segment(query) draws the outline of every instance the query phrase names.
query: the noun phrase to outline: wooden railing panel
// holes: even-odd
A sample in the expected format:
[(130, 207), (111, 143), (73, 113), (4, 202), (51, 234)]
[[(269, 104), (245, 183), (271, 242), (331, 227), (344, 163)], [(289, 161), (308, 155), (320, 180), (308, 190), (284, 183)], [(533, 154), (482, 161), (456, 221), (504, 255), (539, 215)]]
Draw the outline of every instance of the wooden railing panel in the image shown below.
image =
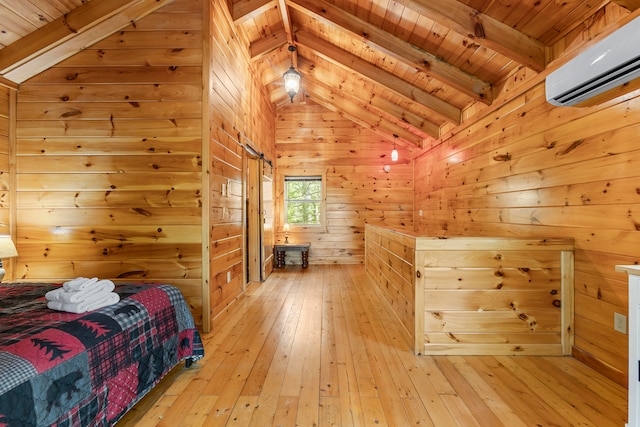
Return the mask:
[(559, 274), (549, 274), (550, 269), (531, 269), (527, 270), (515, 268), (474, 269), (450, 267), (430, 267), (426, 275), (429, 279), (430, 289), (464, 289), (468, 290), (477, 289), (488, 290), (492, 289), (511, 290), (526, 290), (531, 288), (531, 283), (535, 282), (539, 289), (558, 289), (561, 285), (561, 278)]
[[(553, 355), (570, 354), (573, 337), (573, 255), (571, 240), (562, 239), (472, 238), (463, 237), (443, 239), (424, 237), (407, 230), (394, 230), (368, 225), (366, 229), (366, 270), (402, 324), (417, 354), (506, 354)], [(413, 303), (413, 310), (407, 308)]]
[(368, 226), (365, 232), (365, 248), (366, 270), (397, 317), (409, 337), (414, 336), (415, 320), (415, 287), (413, 280), (415, 269), (415, 258), (414, 243), (412, 239), (379, 227)]

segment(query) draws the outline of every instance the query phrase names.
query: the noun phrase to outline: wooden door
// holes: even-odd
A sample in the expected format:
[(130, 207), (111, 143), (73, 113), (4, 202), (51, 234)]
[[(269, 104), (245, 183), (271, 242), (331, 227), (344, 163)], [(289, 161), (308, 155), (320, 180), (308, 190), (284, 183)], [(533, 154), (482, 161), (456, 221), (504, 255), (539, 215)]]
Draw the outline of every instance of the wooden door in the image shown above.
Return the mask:
[(263, 164), (262, 187), (262, 208), (263, 218), (263, 248), (262, 271), (262, 279), (265, 280), (271, 272), (273, 268), (273, 249), (275, 242), (274, 228), (275, 216), (274, 212), (275, 208), (274, 201), (274, 197), (273, 168), (270, 162), (264, 161)]
[(246, 282), (258, 282), (263, 280), (262, 271), (262, 266), (264, 257), (263, 248), (264, 233), (263, 224), (262, 177), (262, 158), (253, 150), (249, 147), (247, 147), (245, 158), (245, 181), (246, 185), (245, 198), (245, 216), (246, 220), (245, 235), (245, 250)]

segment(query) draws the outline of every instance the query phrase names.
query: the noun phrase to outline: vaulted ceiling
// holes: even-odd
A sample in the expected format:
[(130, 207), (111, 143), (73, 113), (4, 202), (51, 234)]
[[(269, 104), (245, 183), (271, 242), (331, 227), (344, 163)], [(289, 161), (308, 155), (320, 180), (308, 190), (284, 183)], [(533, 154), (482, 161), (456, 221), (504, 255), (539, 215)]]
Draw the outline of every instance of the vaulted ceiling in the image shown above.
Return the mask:
[[(622, 19), (640, 8), (639, 0), (250, 0), (228, 0), (230, 13), (241, 35), (247, 39), (250, 58), (277, 108), (291, 103), (283, 87), (282, 75), (292, 64), (302, 75), (302, 89), (294, 102), (315, 102), (383, 136), (421, 147), (429, 140), (439, 138), (442, 126), (460, 124), (465, 109), (475, 103), (492, 104), (503, 82), (524, 66), (535, 72), (543, 71), (551, 58), (555, 44), (576, 29), (588, 28), (595, 15), (608, 8)], [(0, 76), (15, 83), (20, 83), (64, 58), (68, 52), (76, 51), (166, 4), (170, 0), (0, 0)], [(288, 46), (296, 46), (293, 54)]]
[[(233, 20), (250, 41), (250, 52), (264, 84), (269, 88), (273, 102), (280, 106), (290, 102), (283, 88), (282, 75), (292, 63), (302, 75), (302, 94), (295, 99), (299, 102), (309, 98), (390, 139), (397, 134), (401, 140), (421, 147), (431, 138), (439, 138), (443, 124), (460, 124), (465, 109), (477, 102), (489, 105), (493, 102), (502, 83), (523, 66), (537, 73), (546, 68), (555, 44), (572, 31), (589, 25), (594, 15), (612, 7), (621, 18), (640, 7), (640, 1), (542, 0), (236, 0), (232, 6)], [(293, 56), (287, 49), (291, 44), (297, 48)]]

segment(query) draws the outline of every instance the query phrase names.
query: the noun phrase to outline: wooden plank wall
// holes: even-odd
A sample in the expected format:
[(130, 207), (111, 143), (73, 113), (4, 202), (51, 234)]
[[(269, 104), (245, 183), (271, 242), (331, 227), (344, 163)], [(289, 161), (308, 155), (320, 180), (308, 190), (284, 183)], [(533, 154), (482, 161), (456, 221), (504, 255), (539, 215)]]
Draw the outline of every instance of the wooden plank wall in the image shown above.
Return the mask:
[(19, 87), (17, 121), (17, 241), (19, 253), (16, 278), (23, 280), (55, 281), (81, 276), (166, 282), (178, 285), (186, 295), (198, 322), (202, 322), (202, 216), (201, 207), (202, 155), (202, 4), (200, 0), (178, 0), (25, 82)]
[[(0, 177), (1, 181), (0, 204), (0, 234), (5, 235), (10, 234), (10, 191), (11, 187), (10, 178), (10, 129), (11, 120), (10, 113), (11, 103), (10, 98), (12, 89), (0, 84)], [(7, 271), (6, 278), (10, 277)]]
[[(275, 156), (275, 110), (258, 78), (252, 72), (248, 52), (248, 43), (235, 30), (225, 1), (211, 0), (208, 22), (211, 23), (207, 42), (209, 51), (207, 92), (209, 101), (207, 114), (209, 123), (208, 164), (210, 177), (209, 182), (209, 233), (211, 290), (210, 297), (210, 318), (212, 319), (244, 292), (243, 260), (245, 255), (243, 248), (245, 220), (243, 216), (246, 191), (245, 151), (244, 144), (248, 144), (259, 153), (264, 153), (265, 159), (272, 160)], [(226, 280), (229, 272), (230, 280)]]
[(616, 264), (637, 264), (640, 260), (640, 193), (639, 189), (640, 165), (640, 91), (597, 106), (585, 108), (556, 108), (545, 102), (543, 75), (531, 80), (524, 69), (512, 82), (526, 81), (520, 88), (504, 86), (502, 96), (511, 98), (489, 114), (480, 114), (448, 134), (440, 146), (417, 157), (415, 169), (415, 209), (424, 211), (424, 217), (416, 216), (415, 230), (435, 236), (451, 236), (455, 235), (552, 237), (573, 238), (575, 242), (575, 339), (574, 355), (621, 383), (626, 383), (627, 361), (627, 336), (613, 330), (614, 311), (627, 315), (628, 305), (626, 275), (613, 271)]
[(23, 280), (53, 281), (80, 276), (96, 276), (129, 280), (163, 281), (178, 285), (186, 296), (199, 323), (210, 324), (210, 320), (243, 292), (243, 141), (254, 141), (253, 147), (273, 159), (275, 150), (274, 109), (260, 82), (251, 71), (246, 42), (235, 32), (226, 3), (220, 0), (177, 0), (24, 83), (19, 87), (17, 122), (17, 241), (19, 253), (16, 278)]
[[(398, 145), (399, 157), (398, 162), (391, 162), (390, 155), (394, 142), (384, 140), (370, 131), (315, 103), (309, 102), (289, 105), (277, 109), (276, 126), (276, 235), (279, 242), (284, 242), (283, 221), (283, 176), (288, 175), (322, 175), (326, 182), (326, 199), (325, 224), (320, 227), (291, 227), (289, 242), (311, 242), (309, 264), (344, 264), (364, 262), (364, 230), (366, 222), (392, 227), (413, 227), (412, 149)], [(287, 263), (301, 263), (299, 253), (294, 253), (286, 259)], [(391, 165), (391, 170), (388, 174), (382, 170), (385, 164)]]
[(390, 229), (368, 225), (365, 229), (365, 270), (399, 321), (407, 337), (407, 341), (413, 343), (413, 350), (419, 354), (424, 348), (417, 348), (416, 343), (424, 343), (424, 338), (416, 339), (416, 313), (423, 313), (423, 305), (419, 308), (415, 307), (418, 301), (423, 302), (423, 298), (416, 298), (416, 290), (417, 282), (423, 283), (424, 279), (417, 278), (416, 272), (419, 268), (416, 264), (416, 238)]
[(425, 263), (418, 266), (424, 277), (423, 354), (504, 355), (570, 355), (573, 336), (574, 283), (573, 278), (573, 244), (570, 240), (552, 239), (531, 239), (480, 237), (462, 238), (436, 239), (417, 238), (416, 250)]
[[(14, 86), (4, 85), (0, 81), (0, 235), (12, 235), (14, 231), (12, 221), (12, 215), (11, 204), (15, 195), (15, 190), (14, 181), (11, 174), (13, 160), (12, 139), (12, 134), (14, 133), (16, 100), (16, 89)], [(2, 263), (5, 270), (5, 280), (10, 282), (13, 278), (15, 273), (15, 259), (3, 259)]]

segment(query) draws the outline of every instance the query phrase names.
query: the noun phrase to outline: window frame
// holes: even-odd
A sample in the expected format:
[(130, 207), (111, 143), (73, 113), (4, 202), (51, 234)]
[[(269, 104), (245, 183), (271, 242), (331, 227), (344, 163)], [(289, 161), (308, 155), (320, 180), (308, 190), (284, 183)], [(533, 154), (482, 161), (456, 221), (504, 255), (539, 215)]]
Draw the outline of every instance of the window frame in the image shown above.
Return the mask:
[(289, 223), (290, 229), (301, 229), (326, 230), (326, 173), (323, 171), (319, 173), (311, 171), (305, 171), (305, 173), (289, 173), (281, 175), (282, 195), (282, 208), (280, 217), (281, 221), (281, 228), (288, 221), (287, 214), (287, 206), (288, 202), (287, 193), (287, 181), (295, 181), (295, 177), (301, 180), (317, 177), (320, 182), (321, 190), (321, 195), (318, 201), (320, 211), (318, 224), (301, 224)]

